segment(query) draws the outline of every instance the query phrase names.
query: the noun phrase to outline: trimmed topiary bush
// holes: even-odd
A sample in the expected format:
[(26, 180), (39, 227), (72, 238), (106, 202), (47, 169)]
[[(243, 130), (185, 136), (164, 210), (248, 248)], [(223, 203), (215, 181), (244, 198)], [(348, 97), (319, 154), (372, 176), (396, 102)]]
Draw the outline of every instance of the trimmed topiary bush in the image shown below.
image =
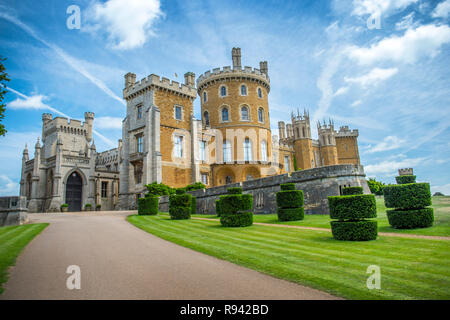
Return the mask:
[(344, 187), (342, 190), (342, 194), (345, 195), (358, 195), (363, 194), (363, 187), (359, 187), (357, 186), (355, 187)]
[(424, 208), (422, 209), (416, 209), (404, 211), (400, 210), (387, 210), (387, 215), (390, 225), (398, 229), (426, 228), (432, 226), (434, 221), (434, 213), (433, 208)]
[(192, 196), (191, 210), (191, 214), (195, 214), (197, 213), (196, 211), (197, 207), (196, 202), (196, 197)]
[(169, 214), (172, 220), (177, 220), (186, 219), (190, 219), (192, 210), (192, 203), (193, 203), (191, 194), (184, 193), (178, 194), (173, 194), (169, 196)]
[(278, 210), (277, 208), (277, 213), (279, 221), (293, 221), (300, 220), (304, 219), (304, 210), (303, 206), (304, 202), (303, 191), (295, 189), (295, 183), (280, 184), (281, 191), (276, 193), (276, 199)]
[(146, 197), (138, 199), (138, 214), (141, 215), (155, 215), (158, 213), (159, 209), (159, 197), (155, 196), (146, 196)]
[(297, 208), (278, 208), (277, 213), (279, 221), (290, 221), (303, 220), (304, 218), (304, 209), (303, 207), (299, 207)]
[(396, 179), (397, 184), (405, 184), (416, 183), (416, 176), (414, 175), (402, 175), (404, 176), (399, 176), (395, 177)]
[(184, 189), (176, 189), (175, 192), (175, 194), (179, 195), (187, 193), (186, 192), (186, 190)]
[(181, 220), (190, 219), (191, 217), (191, 208), (189, 207), (170, 207), (169, 209), (169, 213), (172, 220)]
[(242, 194), (242, 188), (227, 188), (228, 194), (226, 195), (220, 196), (220, 199), (216, 201), (216, 211), (220, 219), (221, 224), (226, 227), (244, 227), (249, 226), (253, 224), (253, 213), (249, 210), (252, 210), (253, 206), (253, 196), (250, 194)]
[(296, 190), (295, 183), (285, 183), (280, 185), (281, 191), (287, 191)]
[(349, 220), (347, 221), (331, 221), (331, 228), (333, 237), (337, 240), (352, 241), (363, 241), (376, 240), (377, 236), (377, 221), (371, 220), (363, 220), (353, 221)]
[(328, 197), (328, 201), (330, 210), (330, 215), (331, 219), (346, 220), (354, 220), (368, 218), (374, 218), (377, 216), (376, 207), (376, 201), (374, 195), (360, 195), (338, 196), (332, 196)]
[(389, 185), (384, 188), (384, 198), (385, 204), (387, 208), (406, 209), (419, 209), (431, 205), (431, 198), (430, 185), (427, 183), (413, 183), (409, 184)]
[(303, 191), (301, 190), (287, 190), (285, 191), (280, 191), (276, 193), (276, 198), (277, 206), (283, 208), (292, 208), (299, 207), (303, 206), (304, 201), (303, 200)]

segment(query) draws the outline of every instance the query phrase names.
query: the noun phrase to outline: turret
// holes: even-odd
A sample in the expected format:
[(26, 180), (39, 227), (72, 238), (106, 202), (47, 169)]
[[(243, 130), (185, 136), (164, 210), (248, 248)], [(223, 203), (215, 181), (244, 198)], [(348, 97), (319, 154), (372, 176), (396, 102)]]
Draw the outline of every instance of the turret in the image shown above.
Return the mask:
[(22, 160), (24, 161), (28, 161), (29, 159), (29, 154), (27, 145), (26, 143), (25, 148), (23, 152), (23, 155)]
[(43, 125), (42, 126), (42, 141), (45, 142), (45, 128), (48, 123), (52, 121), (52, 114), (47, 113), (43, 113), (42, 118)]
[(239, 48), (232, 48), (232, 55), (233, 69), (240, 69), (242, 68), (241, 63), (241, 49)]
[(260, 71), (268, 76), (268, 65), (267, 61), (261, 61), (260, 64)]
[(128, 88), (134, 85), (136, 81), (136, 74), (129, 72), (124, 76), (125, 78), (125, 88)]
[(192, 87), (195, 87), (195, 73), (191, 72), (188, 72), (184, 74), (185, 81), (185, 85)]
[(311, 134), (310, 121), (309, 112), (305, 109), (303, 114), (302, 116), (297, 108), (297, 116), (295, 116), (292, 112), (292, 120), (294, 135), (295, 139), (311, 139)]
[(328, 126), (324, 121), (322, 125), (319, 121), (317, 125), (318, 128), (319, 142), (321, 146), (335, 146), (336, 144), (335, 137), (334, 124), (330, 118)]
[(94, 117), (94, 113), (92, 112), (85, 112), (85, 124), (87, 124), (87, 140), (89, 143), (92, 139), (93, 125)]
[(293, 136), (293, 131), (292, 124), (286, 124), (286, 132), (287, 138), (292, 138)]
[(285, 123), (283, 121), (279, 121), (278, 123), (279, 135), (280, 139), (284, 139), (286, 138), (286, 134)]

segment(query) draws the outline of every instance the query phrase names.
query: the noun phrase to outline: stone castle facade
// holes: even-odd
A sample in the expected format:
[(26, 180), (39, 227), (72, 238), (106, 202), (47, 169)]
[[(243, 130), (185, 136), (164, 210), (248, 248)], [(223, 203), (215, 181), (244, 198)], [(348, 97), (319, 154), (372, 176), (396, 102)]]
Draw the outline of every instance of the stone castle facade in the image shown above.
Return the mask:
[[(202, 182), (209, 187), (219, 186), (293, 172), (295, 168), (304, 169), (343, 164), (360, 165), (357, 140), (358, 131), (343, 127), (336, 131), (331, 121), (327, 124), (318, 124), (318, 140), (312, 139), (310, 121), (308, 112), (291, 116), (291, 123), (279, 122), (279, 137), (271, 134), (268, 96), (270, 92), (270, 81), (267, 61), (260, 62), (259, 69), (241, 66), (241, 48), (232, 48), (232, 67), (217, 68), (203, 74), (196, 80), (192, 72), (185, 73), (183, 84), (153, 74), (139, 81), (133, 73), (126, 73), (123, 94), (127, 106), (122, 128), (122, 136), (117, 148), (97, 154), (92, 138), (94, 114), (85, 113), (85, 122), (58, 117), (54, 119), (48, 114), (43, 115), (42, 147), (38, 141), (35, 148), (35, 158), (30, 160), (26, 148), (23, 157), (21, 188), (21, 195), (27, 196), (29, 211), (58, 211), (61, 203), (68, 203), (70, 210), (79, 210), (89, 203), (94, 207), (99, 203), (103, 209), (135, 209), (137, 200), (146, 190), (145, 185), (154, 182), (161, 182), (174, 187), (181, 187), (194, 182)], [(201, 119), (194, 118), (193, 105), (198, 94), (201, 102)]]

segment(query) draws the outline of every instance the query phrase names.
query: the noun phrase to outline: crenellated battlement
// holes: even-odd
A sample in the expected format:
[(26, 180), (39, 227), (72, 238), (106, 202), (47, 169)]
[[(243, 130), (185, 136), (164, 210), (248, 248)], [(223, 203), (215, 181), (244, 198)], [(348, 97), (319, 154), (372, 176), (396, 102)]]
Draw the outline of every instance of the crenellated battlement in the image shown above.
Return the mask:
[(225, 66), (222, 68), (215, 68), (206, 72), (198, 77), (197, 82), (197, 87), (199, 91), (206, 86), (211, 82), (223, 79), (229, 79), (250, 78), (261, 83), (261, 84), (265, 86), (268, 91), (270, 91), (270, 79), (266, 73), (264, 73), (259, 69), (246, 66), (242, 69), (243, 68), (233, 68), (230, 66)]
[(169, 90), (178, 94), (187, 96), (195, 99), (197, 95), (197, 91), (194, 87), (172, 80), (165, 77), (161, 77), (152, 73), (151, 75), (129, 85), (123, 91), (123, 96), (125, 100), (136, 94), (149, 88), (154, 87)]
[(118, 162), (118, 148), (114, 148), (100, 153), (97, 153), (96, 161), (96, 165), (104, 165), (113, 163)]
[(341, 126), (338, 132), (335, 132), (335, 137), (358, 137), (359, 135), (359, 131), (356, 129), (350, 130), (348, 126)]

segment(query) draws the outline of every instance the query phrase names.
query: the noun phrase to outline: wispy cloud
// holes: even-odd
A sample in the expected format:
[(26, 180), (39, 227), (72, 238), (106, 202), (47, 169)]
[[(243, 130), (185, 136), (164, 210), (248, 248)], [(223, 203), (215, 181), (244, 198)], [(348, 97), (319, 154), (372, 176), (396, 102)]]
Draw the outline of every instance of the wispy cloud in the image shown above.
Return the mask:
[(366, 87), (370, 85), (374, 85), (393, 76), (398, 72), (398, 68), (374, 68), (368, 73), (364, 75), (357, 77), (345, 77), (344, 80), (349, 83), (355, 83), (359, 84), (363, 87)]
[(334, 94), (335, 97), (338, 96), (342, 95), (348, 92), (349, 88), (350, 87), (340, 87)]
[(353, 102), (353, 104), (352, 102), (350, 106), (352, 107), (356, 107), (360, 105), (361, 105), (362, 101), (363, 100), (357, 100)]
[(405, 142), (406, 141), (395, 136), (386, 136), (383, 141), (380, 142), (365, 152), (368, 153), (372, 153), (386, 151), (397, 149), (403, 146)]
[(438, 4), (432, 13), (432, 17), (437, 18), (448, 18), (450, 13), (450, 0), (445, 0)]
[(19, 190), (19, 183), (15, 182), (10, 178), (4, 174), (0, 174), (0, 194), (5, 196), (12, 195), (17, 195)]
[(411, 167), (417, 166), (427, 159), (424, 157), (420, 158), (408, 158), (400, 160), (388, 160), (375, 164), (370, 164), (365, 166), (365, 171), (368, 176), (372, 176), (378, 174), (388, 174), (393, 173), (400, 168)]
[(382, 15), (387, 16), (397, 11), (402, 10), (406, 8), (410, 5), (419, 1), (417, 0), (353, 0), (353, 4), (354, 8), (352, 14), (361, 16), (364, 15)]
[(122, 121), (123, 119), (119, 117), (112, 117), (106, 116), (104, 117), (97, 117), (95, 120), (95, 124), (97, 128), (102, 129), (122, 129)]

